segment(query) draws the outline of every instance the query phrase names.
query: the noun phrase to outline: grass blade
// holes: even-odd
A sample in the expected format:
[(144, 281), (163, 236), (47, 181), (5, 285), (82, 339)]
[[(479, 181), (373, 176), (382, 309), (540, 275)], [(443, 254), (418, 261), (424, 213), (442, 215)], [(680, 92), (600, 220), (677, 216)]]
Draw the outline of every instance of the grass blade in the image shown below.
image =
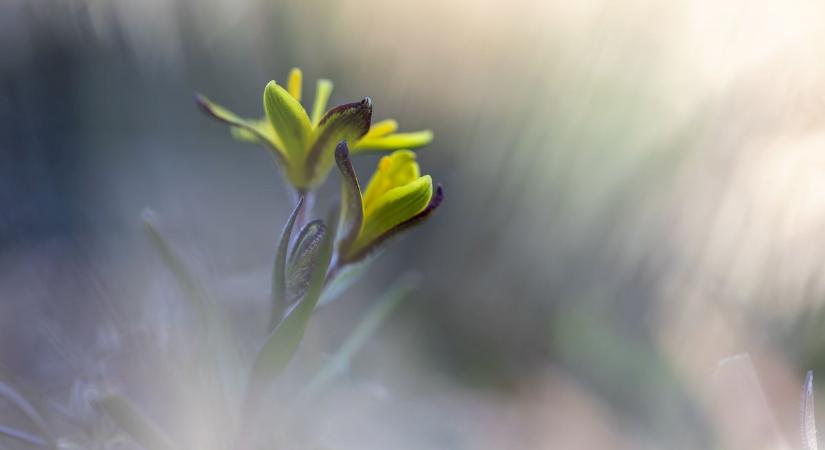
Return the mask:
[(110, 418), (137, 443), (147, 450), (177, 450), (172, 440), (158, 427), (141, 413), (137, 409), (133, 404), (124, 398), (114, 394), (110, 394), (101, 399), (98, 403)]
[(360, 351), (371, 336), (378, 330), (381, 325), (402, 302), (407, 299), (418, 283), (418, 276), (408, 274), (397, 281), (384, 293), (368, 311), (344, 342), (340, 348), (313, 377), (301, 392), (300, 399), (310, 399), (322, 391), (337, 377), (346, 372), (354, 356)]
[(49, 445), (45, 439), (25, 431), (20, 430), (2, 425), (0, 425), (0, 436), (5, 436), (19, 440), (27, 444), (36, 445), (42, 447), (49, 447)]
[(805, 380), (803, 387), (801, 403), (801, 435), (804, 450), (817, 450), (818, 446), (817, 433), (815, 419), (814, 394), (813, 387), (813, 371), (808, 371)]
[(24, 414), (37, 429), (39, 433), (45, 436), (47, 446), (57, 449), (57, 443), (54, 437), (49, 430), (47, 424), (43, 418), (29, 401), (15, 389), (11, 386), (5, 383), (0, 382), (0, 397), (4, 398), (17, 408), (20, 412)]

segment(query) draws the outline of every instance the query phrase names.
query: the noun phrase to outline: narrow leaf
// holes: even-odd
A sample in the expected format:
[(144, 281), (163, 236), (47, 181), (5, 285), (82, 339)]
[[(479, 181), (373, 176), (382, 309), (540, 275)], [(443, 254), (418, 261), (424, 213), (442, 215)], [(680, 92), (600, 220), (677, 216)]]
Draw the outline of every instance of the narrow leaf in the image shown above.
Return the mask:
[(321, 119), (315, 132), (315, 139), (308, 152), (306, 159), (307, 180), (323, 181), (324, 176), (329, 170), (333, 164), (336, 145), (342, 141), (355, 142), (367, 133), (370, 127), (372, 111), (372, 102), (370, 98), (366, 98), (361, 101), (338, 106), (332, 109)]
[(152, 243), (182, 289), (185, 299), (196, 315), (204, 344), (203, 350), (198, 356), (212, 368), (215, 376), (211, 381), (215, 383), (214, 389), (216, 396), (225, 406), (228, 402), (225, 390), (237, 384), (232, 368), (237, 363), (238, 353), (238, 346), (233, 334), (228, 331), (230, 327), (224, 313), (218, 306), (217, 302), (201, 282), (189, 269), (180, 256), (159, 230), (154, 214), (149, 210), (143, 211), (144, 228)]
[(303, 156), (309, 143), (312, 129), (309, 119), (302, 105), (286, 90), (272, 80), (265, 88), (263, 100), (265, 113), (276, 133), (280, 138), (285, 148), (288, 160), (299, 161)]
[(323, 390), (332, 381), (346, 371), (354, 357), (387, 318), (409, 295), (417, 284), (417, 277), (408, 275), (395, 282), (375, 303), (357, 325), (340, 348), (324, 365), (309, 382), (301, 393), (303, 399), (311, 398)]
[(144, 229), (151, 242), (184, 291), (186, 298), (198, 317), (202, 328), (207, 330), (209, 321), (208, 317), (210, 307), (207, 303), (207, 295), (203, 286), (190, 271), (182, 259), (165, 238), (159, 230), (155, 214), (150, 210), (145, 210), (142, 214)]
[(298, 201), (282, 231), (273, 266), (271, 293), (271, 299), (272, 307), (269, 329), (271, 331), (281, 319), (286, 305), (286, 283), (285, 279), (286, 269), (286, 260), (293, 227), (304, 203), (304, 197), (301, 196)]
[(134, 405), (124, 398), (111, 394), (99, 399), (98, 403), (109, 417), (138, 444), (147, 450), (176, 450), (176, 447), (171, 439), (158, 427), (141, 413)]
[(380, 255), (381, 251), (376, 251), (371, 253), (367, 256), (354, 263), (348, 263), (342, 266), (337, 266), (331, 270), (319, 302), (319, 308), (334, 301), (365, 274), (371, 265)]
[(814, 397), (813, 384), (813, 371), (808, 371), (803, 386), (801, 404), (801, 435), (804, 450), (818, 450), (818, 445), (815, 417)]

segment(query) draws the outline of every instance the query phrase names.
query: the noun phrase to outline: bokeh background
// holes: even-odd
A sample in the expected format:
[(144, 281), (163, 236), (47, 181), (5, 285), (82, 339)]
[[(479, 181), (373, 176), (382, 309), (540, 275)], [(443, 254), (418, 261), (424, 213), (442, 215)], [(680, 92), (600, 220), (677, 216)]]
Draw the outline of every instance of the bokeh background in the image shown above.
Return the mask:
[[(113, 387), (129, 395), (172, 434), (198, 434), (198, 415), (170, 406), (175, 355), (193, 341), (178, 287), (143, 233), (140, 212), (151, 207), (165, 233), (234, 318), (238, 333), (250, 348), (264, 335), (269, 266), (280, 229), (291, 209), (291, 198), (265, 150), (234, 141), (225, 128), (197, 111), (192, 96), (198, 91), (248, 118), (261, 115), (261, 89), (271, 79), (283, 81), (292, 66), (302, 67), (308, 94), (316, 77), (334, 79), (333, 105), (372, 96), (375, 119), (396, 118), (404, 130), (433, 129), (436, 140), (418, 153), (423, 170), (445, 186), (446, 202), (433, 218), (391, 248), (358, 284), (315, 316), (302, 352), (311, 361), (332, 353), (366, 310), (400, 276), (415, 271), (420, 285), (362, 350), (285, 448), (376, 449), (750, 449), (799, 448), (799, 395), (805, 370), (825, 368), (825, 323), (822, 316), (825, 206), (825, 4), (816, 0), (626, 0), (396, 1), (370, 0), (4, 0), (0, 6), (0, 378), (35, 396), (50, 416), (83, 416), (90, 391)], [(377, 154), (357, 160), (359, 173), (372, 171)], [(338, 183), (333, 174), (321, 196), (333, 197)], [(0, 417), (14, 425), (13, 414), (0, 404)]]

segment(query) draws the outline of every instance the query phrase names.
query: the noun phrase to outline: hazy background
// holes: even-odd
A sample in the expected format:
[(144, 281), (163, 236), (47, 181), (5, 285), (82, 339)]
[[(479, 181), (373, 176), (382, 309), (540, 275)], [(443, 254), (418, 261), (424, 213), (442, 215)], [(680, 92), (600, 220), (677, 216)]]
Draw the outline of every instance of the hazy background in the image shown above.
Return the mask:
[[(446, 200), (433, 219), (393, 246), (361, 283), (316, 316), (303, 351), (322, 356), (333, 351), (372, 301), (403, 272), (420, 272), (421, 285), (364, 349), (308, 427), (308, 449), (481, 449), (798, 448), (798, 397), (805, 369), (825, 368), (822, 305), (825, 210), (825, 4), (816, 0), (537, 1), (225, 0), (5, 0), (0, 6), (0, 378), (42, 395), (48, 405), (76, 401), (83, 386), (116, 385), (164, 422), (163, 372), (151, 363), (186, 336), (178, 288), (141, 232), (140, 212), (153, 208), (164, 231), (235, 316), (239, 331), (252, 347), (264, 333), (268, 274), (277, 235), (292, 206), (286, 189), (263, 149), (233, 141), (225, 127), (200, 114), (192, 99), (197, 91), (247, 117), (261, 115), (261, 90), (271, 78), (282, 82), (293, 65), (304, 69), (305, 92), (311, 97), (317, 77), (335, 80), (332, 105), (372, 96), (375, 119), (396, 118), (404, 131), (433, 128), (436, 140), (418, 153), (422, 170), (444, 185)], [(364, 178), (379, 156), (358, 158), (357, 168)], [(324, 190), (331, 196), (338, 183), (334, 173)], [(721, 364), (721, 359), (745, 352), (751, 355)]]

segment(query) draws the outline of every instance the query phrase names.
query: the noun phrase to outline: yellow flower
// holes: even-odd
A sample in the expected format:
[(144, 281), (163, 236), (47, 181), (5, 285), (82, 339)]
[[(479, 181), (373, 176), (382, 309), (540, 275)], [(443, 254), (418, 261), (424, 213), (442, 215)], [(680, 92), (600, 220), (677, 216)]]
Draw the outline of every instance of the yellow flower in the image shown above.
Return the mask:
[(201, 95), (197, 97), (198, 104), (207, 114), (230, 125), (233, 136), (237, 139), (265, 145), (271, 150), (289, 182), (301, 192), (316, 187), (323, 182), (332, 166), (335, 145), (341, 141), (351, 142), (354, 153), (376, 150), (380, 151), (420, 147), (432, 141), (432, 133), (428, 130), (410, 133), (396, 133), (398, 126), (394, 120), (384, 120), (371, 126), (372, 104), (370, 99), (366, 98), (359, 102), (344, 104), (325, 112), (333, 87), (332, 81), (324, 79), (318, 80), (312, 110), (309, 114), (301, 103), (302, 95), (302, 72), (295, 67), (290, 73), (285, 89), (272, 80), (265, 88), (263, 98), (265, 118), (246, 120)]
[(415, 153), (409, 150), (398, 150), (382, 158), (365, 191), (362, 192), (356, 175), (349, 159), (349, 152), (345, 142), (341, 142), (336, 149), (336, 161), (342, 176), (342, 201), (340, 222), (341, 234), (338, 250), (340, 263), (354, 262), (361, 259), (383, 242), (425, 219), (439, 206), (443, 198), (442, 188), (439, 184), (434, 190), (431, 177), (427, 175), (421, 176)]

